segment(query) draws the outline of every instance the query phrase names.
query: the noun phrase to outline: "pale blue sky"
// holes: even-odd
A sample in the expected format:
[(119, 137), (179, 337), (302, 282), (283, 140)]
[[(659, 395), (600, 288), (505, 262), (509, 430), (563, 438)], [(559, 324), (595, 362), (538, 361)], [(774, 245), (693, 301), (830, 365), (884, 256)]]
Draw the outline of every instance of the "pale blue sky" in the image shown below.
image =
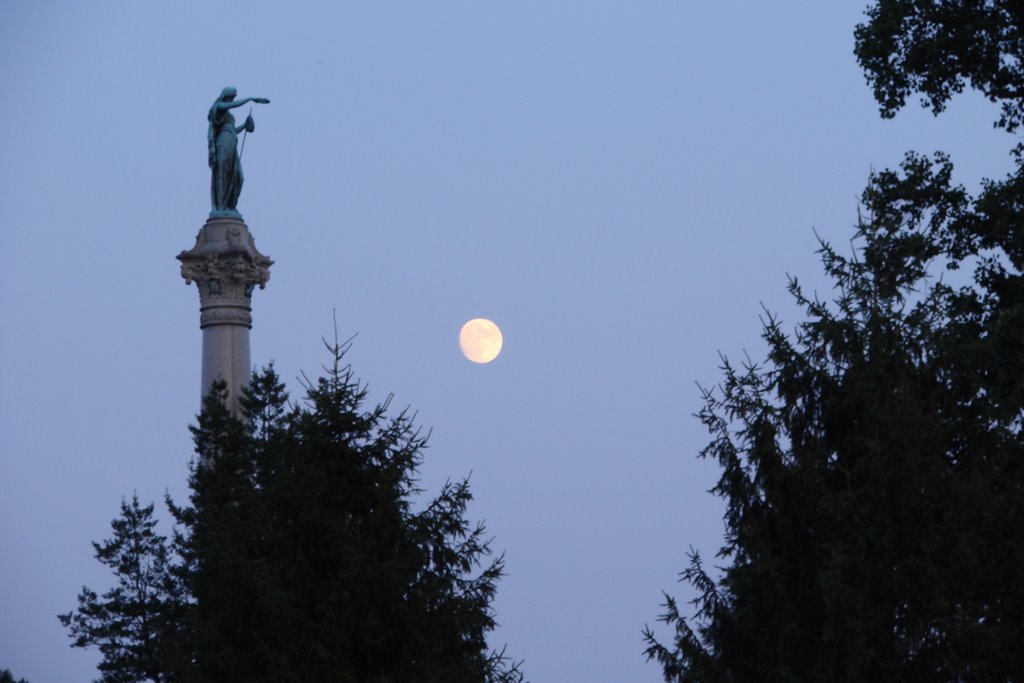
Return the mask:
[[(896, 164), (906, 149), (949, 151), (967, 185), (1009, 171), (1011, 138), (991, 128), (994, 108), (974, 96), (961, 97), (939, 119), (915, 108), (882, 122), (852, 55), (852, 32), (866, 2), (291, 3), (4, 2), (0, 1), (0, 631), (0, 664), (33, 683), (91, 681), (98, 655), (71, 648), (55, 614), (72, 609), (81, 584), (104, 589), (110, 577), (92, 558), (90, 541), (105, 537), (122, 497), (136, 491), (144, 501), (183, 495), (191, 444), (186, 427), (198, 409), (200, 346), (197, 292), (183, 285), (174, 256), (188, 246), (209, 212), (205, 113), (224, 85), (273, 102), (254, 111), (257, 130), (246, 142), (241, 210), (262, 251), (276, 260), (268, 287), (254, 295), (253, 361), (274, 362), (295, 393), (299, 372), (317, 373), (335, 308), (342, 337), (358, 333), (350, 360), (377, 400), (393, 392), (396, 406), (411, 405), (434, 434), (422, 475), (427, 490), (473, 471), (471, 519), (484, 519), (508, 565), (495, 605), (501, 626), (491, 641), (522, 660), (533, 683), (661, 680), (660, 670), (642, 660), (641, 628), (659, 615), (662, 588), (687, 595), (675, 582), (689, 544), (711, 557), (720, 545), (722, 505), (707, 494), (718, 468), (695, 458), (707, 437), (695, 419), (701, 385), (718, 381), (718, 354), (758, 357), (761, 304), (780, 312), (787, 326), (799, 319), (784, 292), (787, 272), (821, 286), (814, 233), (845, 247), (868, 170)], [(490, 366), (473, 365), (460, 356), (456, 337), (462, 322), (479, 315), (495, 320), (506, 334), (503, 354)]]

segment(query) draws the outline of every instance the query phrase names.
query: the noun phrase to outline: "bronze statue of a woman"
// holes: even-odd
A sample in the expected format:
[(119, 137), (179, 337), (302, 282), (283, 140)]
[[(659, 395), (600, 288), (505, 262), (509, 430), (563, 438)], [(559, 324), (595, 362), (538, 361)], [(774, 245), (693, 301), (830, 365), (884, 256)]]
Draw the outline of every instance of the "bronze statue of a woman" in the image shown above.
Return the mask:
[(222, 216), (239, 217), (237, 203), (244, 179), (237, 147), (237, 134), (243, 131), (254, 132), (254, 122), (250, 114), (242, 126), (235, 127), (235, 120), (229, 110), (251, 102), (265, 104), (270, 102), (265, 98), (247, 98), (236, 100), (237, 92), (234, 87), (225, 87), (210, 109), (208, 116), (208, 162), (212, 172), (211, 181), (211, 217)]

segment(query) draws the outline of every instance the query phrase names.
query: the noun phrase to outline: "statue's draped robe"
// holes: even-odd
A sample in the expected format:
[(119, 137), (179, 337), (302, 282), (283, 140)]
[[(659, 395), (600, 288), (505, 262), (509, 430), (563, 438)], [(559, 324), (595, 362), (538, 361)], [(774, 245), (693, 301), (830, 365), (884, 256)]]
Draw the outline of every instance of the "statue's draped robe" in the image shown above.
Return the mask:
[(235, 131), (235, 121), (229, 109), (221, 109), (214, 105), (209, 114), (209, 131), (208, 136), (211, 171), (211, 204), (214, 212), (237, 211), (237, 203), (243, 182), (243, 175), (237, 148), (237, 135)]

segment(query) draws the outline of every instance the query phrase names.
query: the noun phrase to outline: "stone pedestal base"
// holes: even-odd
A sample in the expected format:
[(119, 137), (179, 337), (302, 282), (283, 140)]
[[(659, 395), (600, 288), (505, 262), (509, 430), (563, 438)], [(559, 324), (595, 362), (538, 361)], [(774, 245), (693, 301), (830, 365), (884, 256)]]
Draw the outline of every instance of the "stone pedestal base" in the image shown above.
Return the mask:
[(200, 327), (203, 331), (201, 394), (205, 397), (214, 381), (221, 378), (227, 383), (231, 398), (231, 407), (237, 411), (240, 388), (248, 384), (251, 372), (248, 330), (252, 327), (251, 294), (257, 286), (262, 289), (269, 279), (269, 268), (273, 262), (259, 252), (245, 223), (240, 218), (216, 217), (208, 220), (198, 233), (194, 247), (176, 256), (181, 262), (181, 274), (187, 284), (197, 283), (200, 299)]

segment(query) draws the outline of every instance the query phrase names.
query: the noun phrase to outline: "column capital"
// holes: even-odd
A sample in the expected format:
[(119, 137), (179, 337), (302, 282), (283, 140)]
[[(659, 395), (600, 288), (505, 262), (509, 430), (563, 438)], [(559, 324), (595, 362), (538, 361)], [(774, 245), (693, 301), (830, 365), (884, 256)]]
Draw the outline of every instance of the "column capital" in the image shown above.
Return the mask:
[(181, 252), (177, 257), (181, 264), (181, 274), (187, 285), (196, 282), (200, 297), (200, 329), (216, 325), (239, 325), (252, 328), (251, 295), (257, 286), (262, 290), (269, 279), (272, 260), (258, 251), (246, 224), (237, 217), (211, 217), (199, 231), (192, 249)]

